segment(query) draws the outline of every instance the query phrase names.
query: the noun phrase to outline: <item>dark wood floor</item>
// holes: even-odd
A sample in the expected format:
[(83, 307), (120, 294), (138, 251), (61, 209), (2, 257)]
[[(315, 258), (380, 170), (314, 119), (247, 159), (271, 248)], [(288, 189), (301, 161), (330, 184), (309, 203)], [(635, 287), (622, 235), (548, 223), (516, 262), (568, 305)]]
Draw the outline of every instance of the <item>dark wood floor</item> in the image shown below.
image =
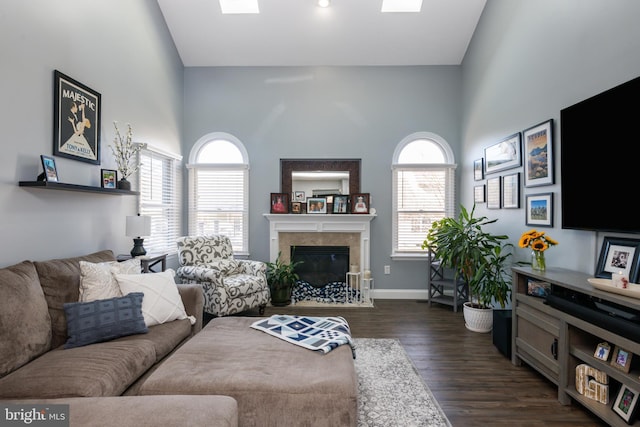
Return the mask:
[(491, 334), (471, 332), (465, 328), (462, 312), (453, 313), (451, 307), (434, 304), (431, 308), (424, 301), (406, 300), (375, 300), (375, 308), (352, 308), (268, 307), (264, 315), (281, 314), (300, 314), (316, 316), (343, 316), (349, 323), (353, 337), (380, 338), (398, 338), (454, 427), (463, 426), (599, 426), (606, 425), (578, 404), (563, 406), (557, 400), (557, 387), (527, 366), (515, 366), (493, 346)]

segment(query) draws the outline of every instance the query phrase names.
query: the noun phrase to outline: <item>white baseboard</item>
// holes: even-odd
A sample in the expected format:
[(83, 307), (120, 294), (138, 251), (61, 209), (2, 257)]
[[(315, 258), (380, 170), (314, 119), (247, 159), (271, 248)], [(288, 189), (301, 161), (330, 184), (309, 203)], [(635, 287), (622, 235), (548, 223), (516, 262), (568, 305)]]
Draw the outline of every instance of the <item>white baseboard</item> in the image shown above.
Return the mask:
[(402, 299), (413, 300), (417, 299), (426, 301), (428, 297), (428, 290), (396, 289), (374, 289), (372, 292), (373, 299)]

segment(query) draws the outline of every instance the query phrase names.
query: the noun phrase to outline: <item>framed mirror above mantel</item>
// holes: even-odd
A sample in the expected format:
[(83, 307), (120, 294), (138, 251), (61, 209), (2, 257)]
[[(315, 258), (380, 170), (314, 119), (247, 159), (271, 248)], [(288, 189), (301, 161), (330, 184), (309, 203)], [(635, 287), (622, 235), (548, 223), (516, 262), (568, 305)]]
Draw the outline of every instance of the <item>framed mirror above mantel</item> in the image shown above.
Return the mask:
[[(336, 194), (353, 194), (360, 193), (360, 171), (361, 159), (280, 159), (281, 181), (281, 193), (292, 194), (296, 189), (296, 184), (297, 180), (304, 180), (308, 188), (310, 180), (316, 179), (319, 187), (326, 187), (326, 182), (333, 180), (340, 183), (335, 185), (337, 191)], [(341, 189), (349, 189), (347, 193)], [(324, 190), (330, 190), (326, 188), (321, 188)]]

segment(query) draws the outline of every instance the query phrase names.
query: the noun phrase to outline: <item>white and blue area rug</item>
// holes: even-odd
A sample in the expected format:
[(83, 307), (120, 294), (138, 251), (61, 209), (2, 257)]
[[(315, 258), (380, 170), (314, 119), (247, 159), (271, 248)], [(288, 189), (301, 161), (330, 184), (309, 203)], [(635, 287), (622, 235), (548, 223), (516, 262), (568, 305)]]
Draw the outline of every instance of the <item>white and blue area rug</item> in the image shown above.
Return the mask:
[(337, 347), (344, 344), (350, 345), (353, 351), (354, 347), (351, 337), (349, 326), (346, 320), (341, 317), (318, 317), (291, 315), (272, 315), (271, 317), (254, 322), (251, 327), (269, 334), (283, 340), (302, 347), (312, 350), (327, 353)]
[(354, 338), (356, 353), (355, 366), (358, 378), (358, 427), (452, 427), (450, 423), (437, 401), (397, 339)]

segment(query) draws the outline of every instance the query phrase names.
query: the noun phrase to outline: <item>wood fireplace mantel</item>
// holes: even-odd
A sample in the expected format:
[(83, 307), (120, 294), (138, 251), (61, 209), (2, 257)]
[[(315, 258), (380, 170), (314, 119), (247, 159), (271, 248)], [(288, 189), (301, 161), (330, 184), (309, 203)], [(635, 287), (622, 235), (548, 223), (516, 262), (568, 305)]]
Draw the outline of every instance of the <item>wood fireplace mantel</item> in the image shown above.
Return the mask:
[(280, 233), (357, 233), (359, 237), (359, 248), (360, 259), (359, 266), (362, 271), (370, 268), (370, 222), (377, 216), (373, 214), (342, 214), (338, 215), (324, 214), (263, 214), (270, 224), (270, 260), (274, 263), (280, 250)]

